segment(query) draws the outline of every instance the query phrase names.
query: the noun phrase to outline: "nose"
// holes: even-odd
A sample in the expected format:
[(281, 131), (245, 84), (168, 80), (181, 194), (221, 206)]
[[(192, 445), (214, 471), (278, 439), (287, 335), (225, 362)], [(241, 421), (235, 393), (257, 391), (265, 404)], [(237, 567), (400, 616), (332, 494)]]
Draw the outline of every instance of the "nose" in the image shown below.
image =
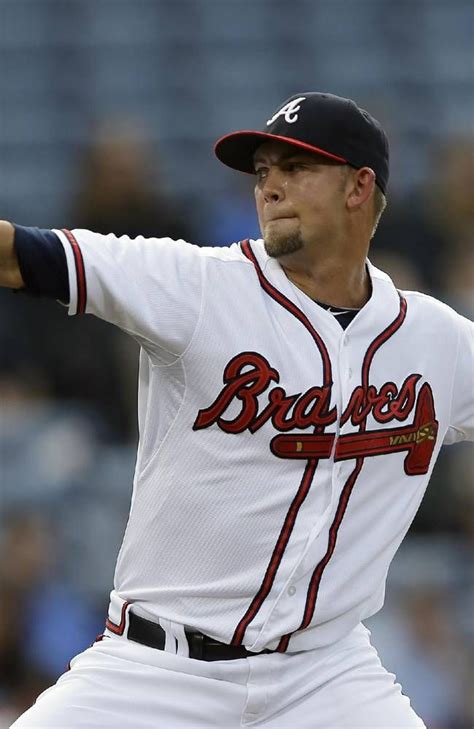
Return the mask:
[(271, 167), (268, 172), (263, 183), (263, 188), (262, 190), (265, 202), (278, 202), (284, 199), (284, 176), (278, 168)]

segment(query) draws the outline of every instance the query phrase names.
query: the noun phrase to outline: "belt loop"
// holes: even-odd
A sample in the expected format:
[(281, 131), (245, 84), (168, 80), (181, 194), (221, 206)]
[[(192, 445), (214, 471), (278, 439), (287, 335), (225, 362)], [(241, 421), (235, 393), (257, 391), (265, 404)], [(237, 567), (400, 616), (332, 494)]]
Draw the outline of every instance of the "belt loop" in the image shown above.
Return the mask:
[(165, 652), (168, 652), (173, 654), (177, 654), (177, 642), (176, 637), (172, 628), (172, 624), (170, 620), (163, 618), (159, 618), (159, 624), (164, 631), (165, 635), (165, 643), (164, 648)]
[(177, 655), (189, 658), (190, 654), (190, 646), (188, 638), (185, 631), (185, 627), (181, 624), (171, 622), (170, 624), (175, 636), (177, 645)]
[(130, 602), (126, 601), (122, 601), (120, 615), (120, 620), (118, 623), (114, 623), (109, 616), (113, 609), (114, 605), (113, 606), (112, 600), (109, 609), (109, 613), (106, 620), (105, 626), (109, 631), (118, 636), (126, 635), (128, 628), (128, 610), (131, 604)]

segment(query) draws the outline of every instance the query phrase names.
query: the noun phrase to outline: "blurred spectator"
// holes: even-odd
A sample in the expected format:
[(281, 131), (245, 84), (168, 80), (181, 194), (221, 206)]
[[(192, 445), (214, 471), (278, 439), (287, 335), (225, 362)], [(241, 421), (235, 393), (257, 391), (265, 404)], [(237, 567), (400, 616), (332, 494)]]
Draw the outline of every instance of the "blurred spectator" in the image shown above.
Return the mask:
[(164, 189), (161, 160), (152, 152), (137, 123), (111, 119), (103, 121), (84, 155), (76, 202), (70, 215), (74, 228), (84, 228), (105, 234), (152, 237), (169, 237), (194, 242), (191, 230), (190, 211), (179, 211)]
[[(33, 369), (48, 381), (51, 395), (63, 401), (81, 401), (99, 412), (105, 427), (101, 436), (112, 441), (134, 441), (136, 437), (136, 402), (138, 359), (138, 346), (133, 339), (107, 324), (92, 317), (67, 319), (67, 312), (54, 302), (32, 299), (22, 294), (13, 297), (9, 291), (0, 291), (0, 370)], [(70, 213), (68, 227), (84, 227), (102, 233), (190, 238), (189, 213), (179, 214), (163, 190), (158, 170), (153, 169), (152, 154), (138, 128), (125, 122), (104, 122), (84, 156), (83, 172), (76, 200)]]
[(469, 237), (460, 238), (451, 250), (442, 249), (440, 268), (445, 271), (445, 277), (443, 285), (444, 300), (459, 312), (471, 319), (474, 317), (474, 240), (472, 239), (474, 232), (470, 232)]
[[(166, 190), (161, 160), (153, 151), (138, 121), (111, 118), (103, 120), (89, 144), (84, 150), (79, 172), (78, 187), (70, 211), (70, 227), (87, 229), (104, 234), (113, 233), (117, 235), (181, 238), (193, 242), (193, 236), (189, 210), (180, 211)], [(72, 372), (65, 366), (59, 378), (62, 392), (74, 393), (75, 397), (95, 400), (100, 406), (115, 437), (123, 439), (136, 439), (136, 407), (138, 348), (133, 340), (109, 325), (96, 321), (89, 322), (78, 332), (85, 340), (79, 348), (78, 358)]]
[(411, 195), (410, 199), (396, 198), (389, 203), (378, 230), (371, 255), (376, 263), (381, 253), (404, 258), (414, 266), (420, 278), (421, 291), (432, 293), (449, 303), (461, 313), (472, 316), (474, 309), (474, 207), (472, 203), (472, 191), (474, 187), (474, 138), (451, 138), (438, 143), (432, 159), (431, 174), (417, 195)]
[[(437, 263), (440, 251), (446, 242), (430, 216), (423, 199), (423, 191), (412, 194), (409, 200), (390, 196), (389, 190), (387, 207), (382, 217), (370, 250), (370, 258), (375, 265), (385, 270), (393, 278), (396, 285), (405, 288), (405, 278), (408, 284), (406, 288), (436, 295), (439, 279)], [(409, 276), (402, 275), (399, 279), (394, 275), (390, 266), (392, 259), (396, 270), (401, 268), (410, 269)], [(416, 288), (412, 288), (414, 279)]]
[(455, 512), (457, 519), (456, 526), (456, 530), (466, 539), (466, 543), (474, 548), (474, 453), (471, 444), (464, 443), (458, 445), (455, 452), (449, 463), (449, 475), (452, 481), (453, 486), (451, 492), (453, 496)]
[(374, 643), (389, 671), (393, 671), (402, 685), (403, 692), (411, 697), (414, 708), (423, 718), (429, 729), (470, 729), (469, 687), (472, 652), (469, 645), (465, 644), (460, 626), (456, 620), (455, 602), (447, 587), (433, 585), (413, 587), (409, 591), (391, 591), (390, 602), (385, 611), (370, 620)]
[(14, 295), (9, 291), (2, 289), (0, 295), (0, 372), (29, 377), (30, 373), (47, 385), (49, 396), (65, 403), (69, 401), (81, 401), (84, 406), (100, 412), (103, 423), (102, 436), (110, 440), (127, 441), (136, 437), (136, 403), (138, 345), (129, 337), (103, 322), (91, 316), (69, 318), (65, 309), (52, 301), (33, 298), (23, 294)]
[(26, 512), (8, 515), (1, 539), (0, 582), (2, 589), (2, 618), (0, 622), (0, 722), (5, 720), (5, 725), (31, 705), (39, 693), (53, 683), (64, 670), (71, 657), (92, 642), (101, 624), (100, 619), (78, 594), (57, 579), (55, 563), (61, 559), (61, 550), (56, 540), (52, 524), (46, 518)]
[(405, 663), (403, 670), (406, 686), (411, 682), (416, 686), (417, 705), (428, 726), (454, 729), (469, 725), (464, 701), (467, 694), (466, 680), (468, 676), (467, 654), (463, 646), (458, 626), (450, 617), (451, 612), (449, 594), (432, 589), (411, 594), (407, 604), (408, 632), (410, 640), (410, 647), (404, 659)]
[(55, 548), (64, 558), (55, 564), (55, 576), (75, 587), (105, 610), (107, 593), (111, 586), (114, 564), (125, 525), (130, 500), (135, 456), (135, 447), (117, 447), (105, 445), (101, 438), (102, 423), (96, 412), (70, 402), (66, 407), (49, 398), (46, 391), (28, 387), (25, 377), (0, 376), (0, 474), (1, 478), (0, 525), (8, 523), (10, 511), (33, 510), (55, 524)]
[(58, 405), (50, 396), (49, 382), (31, 366), (16, 373), (4, 370), (0, 375), (0, 583), (2, 596), (0, 604), (0, 727), (6, 727), (35, 700), (36, 696), (62, 674), (70, 659), (89, 645), (103, 628), (115, 560), (122, 536), (129, 504), (135, 454), (122, 447), (118, 451), (102, 446), (99, 437), (101, 425), (96, 413), (83, 407)]
[(48, 502), (65, 494), (86, 476), (95, 455), (97, 436), (101, 429), (101, 421), (95, 412), (82, 408), (60, 407), (50, 396), (46, 382), (35, 370), (20, 367), (18, 372), (0, 372), (0, 450), (2, 496), (1, 511), (23, 503), (28, 500), (29, 505)]
[(474, 188), (474, 137), (468, 138), (454, 138), (443, 143), (433, 166), (437, 172), (430, 181), (428, 188), (428, 202), (431, 218), (443, 236), (444, 240), (436, 259), (438, 268), (441, 297), (466, 316), (474, 316), (474, 208), (472, 192)]
[(432, 175), (427, 184), (429, 211), (432, 218), (439, 227), (444, 236), (456, 247), (461, 242), (473, 235), (474, 211), (472, 200), (472, 193), (474, 186), (474, 137), (464, 137), (462, 138), (449, 138), (442, 140), (434, 155), (432, 167)]
[(422, 276), (422, 272), (418, 269), (413, 261), (396, 250), (392, 251), (386, 250), (379, 251), (375, 246), (374, 255), (370, 255), (371, 262), (381, 269), (389, 274), (397, 288), (404, 290), (426, 292), (427, 285)]

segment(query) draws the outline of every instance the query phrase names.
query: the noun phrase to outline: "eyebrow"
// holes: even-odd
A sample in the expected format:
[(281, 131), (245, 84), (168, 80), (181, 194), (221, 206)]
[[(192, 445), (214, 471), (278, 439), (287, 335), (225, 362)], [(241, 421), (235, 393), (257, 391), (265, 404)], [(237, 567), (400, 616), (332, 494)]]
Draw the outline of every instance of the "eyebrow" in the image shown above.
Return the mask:
[[(309, 153), (302, 152), (296, 151), (290, 151), (285, 153), (282, 153), (276, 161), (276, 164), (294, 159), (304, 158), (317, 163), (316, 159), (312, 160), (313, 156)], [(253, 163), (255, 164), (266, 162), (264, 161), (269, 161), (267, 157), (258, 155), (257, 151)]]

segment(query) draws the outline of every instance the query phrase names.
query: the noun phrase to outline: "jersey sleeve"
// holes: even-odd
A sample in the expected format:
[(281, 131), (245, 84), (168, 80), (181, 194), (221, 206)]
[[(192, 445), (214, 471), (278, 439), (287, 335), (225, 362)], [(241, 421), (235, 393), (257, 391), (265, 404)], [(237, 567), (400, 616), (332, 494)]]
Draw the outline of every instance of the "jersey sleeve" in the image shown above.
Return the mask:
[(450, 424), (444, 440), (445, 445), (464, 440), (474, 441), (474, 323), (464, 317), (456, 315), (459, 332), (457, 355), (454, 374)]
[(151, 354), (164, 363), (169, 363), (181, 356), (191, 341), (199, 319), (202, 294), (202, 259), (199, 247), (188, 243), (167, 238), (145, 238), (140, 236), (132, 239), (127, 236), (103, 235), (84, 230), (55, 230), (63, 245), (67, 261), (70, 297), (69, 315), (92, 314), (117, 326), (132, 336)]

